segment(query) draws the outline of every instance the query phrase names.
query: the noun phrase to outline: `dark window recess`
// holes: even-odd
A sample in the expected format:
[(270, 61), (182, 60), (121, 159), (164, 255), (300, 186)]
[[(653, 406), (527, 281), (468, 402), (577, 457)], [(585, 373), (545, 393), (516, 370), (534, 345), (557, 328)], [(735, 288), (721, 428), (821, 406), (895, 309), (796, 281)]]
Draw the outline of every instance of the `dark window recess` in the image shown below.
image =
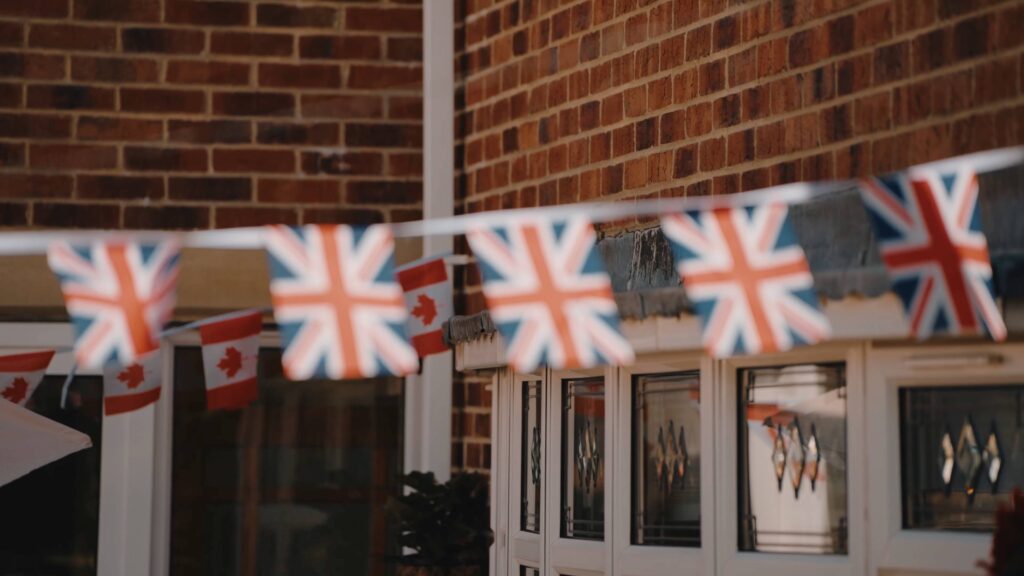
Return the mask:
[(847, 506), (847, 415), (845, 370), (842, 364), (818, 364), (739, 370), (738, 454), (739, 550), (747, 551), (805, 554), (848, 554)]
[(341, 382), (324, 380), (289, 382), (281, 376), (280, 351), (266, 348), (259, 353), (259, 399), (245, 409), (236, 411), (206, 411), (201, 349), (175, 348), (172, 493), (171, 575), (194, 576), (230, 574), (377, 575), (394, 573), (394, 558), (399, 552), (395, 530), (384, 509), (388, 497), (399, 493), (399, 478), (402, 468), (402, 379), (381, 379)]
[(605, 489), (605, 385), (602, 377), (570, 379), (562, 381), (562, 450), (561, 454), (562, 472), (562, 495), (561, 536), (566, 538), (603, 540), (605, 523), (604, 493)]
[(909, 387), (900, 390), (900, 423), (903, 526), (909, 529), (985, 532), (994, 530), (995, 511), (1000, 503), (1007, 502), (1014, 488), (1024, 487), (1024, 385)]
[(71, 454), (0, 487), (0, 575), (93, 576), (97, 574), (97, 558), (102, 430), (102, 378), (98, 376), (80, 376), (75, 378), (69, 388), (66, 409), (60, 409), (60, 397), (65, 378), (61, 376), (46, 376), (29, 401), (28, 408), (41, 415), (89, 435), (93, 447)]
[(669, 374), (637, 375), (633, 380), (632, 485), (632, 544), (654, 545), (699, 547), (701, 543), (700, 520), (700, 376), (698, 371)]

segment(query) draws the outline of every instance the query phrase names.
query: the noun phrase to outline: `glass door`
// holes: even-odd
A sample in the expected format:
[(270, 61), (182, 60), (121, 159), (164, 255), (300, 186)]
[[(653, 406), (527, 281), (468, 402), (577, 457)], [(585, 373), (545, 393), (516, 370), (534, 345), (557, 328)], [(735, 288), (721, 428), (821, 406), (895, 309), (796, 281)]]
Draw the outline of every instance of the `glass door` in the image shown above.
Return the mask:
[(164, 400), (137, 411), (110, 417), (103, 416), (101, 372), (78, 369), (68, 389), (66, 405), (61, 406), (62, 387), (74, 361), (71, 354), (72, 332), (69, 325), (56, 323), (11, 323), (0, 326), (0, 353), (9, 354), (46, 349), (58, 349), (40, 386), (29, 400), (28, 409), (90, 435), (93, 446), (40, 468), (0, 488), (0, 564), (0, 574), (42, 574), (60, 576), (123, 576), (149, 573), (151, 560), (153, 463), (156, 411)]
[(711, 576), (714, 572), (714, 467), (714, 447), (711, 373), (714, 362), (698, 354), (648, 355), (633, 366), (616, 370), (615, 392), (618, 398), (618, 431), (615, 449), (621, 455), (615, 468), (614, 574), (626, 576)]
[(61, 408), (61, 397), (67, 369), (62, 366), (48, 372), (26, 405), (29, 410), (88, 435), (92, 441), (92, 447), (72, 454), (35, 470), (0, 488), (0, 574), (40, 574), (70, 576), (91, 576), (97, 574), (101, 468), (101, 457), (103, 442), (102, 377), (98, 375), (83, 375), (74, 379), (69, 388), (65, 407)]
[(871, 408), (867, 437), (872, 465), (867, 469), (869, 486), (889, 486), (887, 490), (871, 490), (869, 501), (870, 531), (870, 571), (877, 572), (912, 570), (969, 573), (976, 571), (975, 561), (989, 557), (995, 525), (995, 509), (1008, 502), (1014, 489), (1024, 488), (1024, 346), (1017, 344), (874, 348), (869, 351), (868, 404)]
[(323, 380), (288, 382), (281, 374), (279, 348), (263, 348), (253, 362), (258, 362), (259, 398), (243, 410), (207, 411), (200, 347), (181, 346), (174, 348), (170, 537), (170, 575), (236, 575), (341, 574), (379, 576), (394, 573), (398, 538), (384, 508), (389, 497), (399, 494), (403, 455), (402, 378), (342, 382)]
[(531, 375), (516, 374), (512, 376), (511, 404), (512, 408), (511, 428), (508, 438), (510, 447), (511, 471), (509, 475), (509, 495), (508, 530), (510, 543), (509, 550), (509, 573), (513, 575), (539, 573), (544, 565), (544, 542), (547, 535), (544, 524), (544, 480), (549, 473), (544, 458), (547, 451), (547, 423), (545, 419), (547, 404), (544, 395), (543, 371)]
[(549, 446), (545, 460), (549, 473), (545, 475), (546, 505), (544, 528), (547, 532), (546, 566), (548, 575), (588, 576), (608, 573), (611, 565), (610, 527), (612, 523), (612, 476), (610, 472), (615, 464), (613, 451), (615, 402), (614, 394), (607, 393), (605, 370), (552, 372), (545, 397), (550, 407), (547, 418)]

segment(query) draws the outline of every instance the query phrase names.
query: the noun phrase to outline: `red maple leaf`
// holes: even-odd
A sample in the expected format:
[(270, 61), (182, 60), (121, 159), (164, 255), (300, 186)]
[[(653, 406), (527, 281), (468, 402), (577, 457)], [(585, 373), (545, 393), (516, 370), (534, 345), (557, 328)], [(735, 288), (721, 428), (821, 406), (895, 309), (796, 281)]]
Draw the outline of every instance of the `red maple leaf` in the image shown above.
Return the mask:
[(19, 403), (26, 397), (28, 386), (27, 380), (22, 377), (15, 377), (8, 387), (3, 390), (2, 397), (14, 403)]
[(436, 301), (425, 294), (420, 294), (417, 299), (417, 304), (411, 312), (412, 316), (420, 318), (425, 326), (430, 325), (437, 315)]
[(145, 378), (144, 370), (141, 365), (136, 363), (129, 366), (122, 371), (117, 375), (117, 379), (124, 383), (128, 389), (134, 389), (144, 382)]
[(217, 366), (221, 371), (225, 373), (228, 378), (233, 378), (242, 367), (242, 356), (239, 350), (232, 346), (230, 346), (225, 350), (225, 354), (218, 362)]

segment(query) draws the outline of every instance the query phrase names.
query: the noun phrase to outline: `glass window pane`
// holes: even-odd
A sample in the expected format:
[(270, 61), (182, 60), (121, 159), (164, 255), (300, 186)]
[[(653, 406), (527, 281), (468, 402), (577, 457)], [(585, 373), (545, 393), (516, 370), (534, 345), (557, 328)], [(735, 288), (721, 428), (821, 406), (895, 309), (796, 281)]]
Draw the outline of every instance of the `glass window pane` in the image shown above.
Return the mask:
[(171, 575), (194, 576), (230, 574), (291, 575), (371, 575), (393, 573), (393, 557), (399, 553), (393, 526), (383, 508), (389, 496), (398, 494), (402, 460), (402, 380), (394, 379), (288, 382), (281, 374), (279, 350), (262, 349), (259, 356), (259, 399), (241, 411), (206, 411), (200, 348), (175, 348), (172, 498)]
[(605, 476), (604, 472), (605, 440), (605, 385), (602, 377), (580, 379), (569, 379), (562, 382), (563, 401), (562, 430), (562, 482), (563, 486), (561, 536), (568, 538), (602, 540), (604, 536), (604, 494)]
[(903, 524), (905, 528), (965, 531), (990, 531), (994, 529), (995, 512), (1000, 502), (1008, 502), (1013, 489), (1024, 487), (1024, 385), (992, 386), (905, 388), (900, 390), (901, 412), (901, 472), (903, 484)]
[(645, 545), (700, 546), (700, 391), (699, 372), (635, 376), (633, 384), (633, 440), (632, 469), (633, 475), (632, 544)]
[(540, 576), (540, 571), (536, 568), (524, 566), (520, 565), (519, 576)]
[(522, 382), (522, 412), (520, 464), (521, 472), (521, 530), (536, 533), (540, 533), (540, 515), (542, 466), (541, 440), (543, 431), (541, 413), (541, 383), (537, 381)]
[(828, 365), (801, 365), (741, 370), (739, 374), (739, 435), (738, 439), (739, 521), (739, 550), (812, 554), (847, 554), (847, 517), (846, 386), (844, 365)]
[(34, 412), (89, 435), (93, 446), (69, 455), (0, 487), (0, 574), (41, 574), (57, 576), (87, 576), (96, 574), (102, 434), (102, 378), (98, 376), (77, 376), (69, 387), (66, 409), (60, 407), (61, 392), (65, 378), (61, 376), (45, 376), (26, 406)]

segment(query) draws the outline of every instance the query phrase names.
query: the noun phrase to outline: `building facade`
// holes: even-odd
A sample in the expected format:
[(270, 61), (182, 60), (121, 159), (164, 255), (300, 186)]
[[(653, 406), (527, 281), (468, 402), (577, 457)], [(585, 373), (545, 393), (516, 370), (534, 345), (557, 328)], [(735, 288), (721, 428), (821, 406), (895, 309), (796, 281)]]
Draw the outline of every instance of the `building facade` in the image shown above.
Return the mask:
[[(630, 340), (640, 355), (637, 366), (572, 373), (515, 374), (502, 364), (500, 342), (488, 324), (476, 266), (455, 266), (458, 317), (449, 326), (457, 370), (436, 367), (408, 380), (289, 384), (279, 375), (279, 345), (268, 315), (261, 354), (261, 402), (237, 414), (205, 414), (196, 335), (186, 333), (165, 342), (165, 395), (153, 409), (112, 421), (102, 419), (100, 374), (79, 373), (62, 408), (59, 388), (72, 368), (66, 349), (59, 353), (32, 409), (90, 433), (97, 447), (0, 495), (33, 523), (0, 533), (0, 572), (43, 570), (65, 574), (388, 574), (395, 538), (381, 510), (403, 470), (474, 471), (492, 475), (494, 574), (900, 574), (970, 574), (988, 549), (991, 511), (1023, 476), (1020, 345), (957, 340), (925, 345), (905, 340), (898, 304), (856, 242), (863, 220), (849, 225), (845, 209), (832, 205), (803, 219), (821, 249), (807, 254), (837, 333), (834, 343), (777, 355), (713, 361), (700, 352), (699, 333), (652, 217), (601, 224), (599, 230)], [(10, 229), (201, 229), (278, 224), (403, 222), (446, 212), (464, 213), (576, 203), (727, 194), (791, 182), (867, 176), (956, 155), (1024, 143), (1024, 5), (1017, 1), (875, 0), (294, 0), (7, 0), (0, 2), (0, 225)], [(71, 343), (59, 291), (42, 257), (1, 257), (0, 348), (9, 351)], [(179, 294), (178, 323), (239, 308), (269, 306), (265, 257), (260, 251), (187, 250)], [(1024, 245), (1011, 222), (998, 221), (999, 296), (1016, 339), (1015, 251)], [(1022, 175), (1011, 170), (985, 179), (989, 213), (1013, 214)], [(403, 240), (396, 249), (399, 262), (444, 250)], [(40, 509), (38, 493), (71, 494)], [(439, 149), (453, 154), (454, 162), (428, 162)], [(829, 252), (830, 233), (842, 229), (840, 248)], [(453, 64), (452, 90), (436, 83)], [(44, 538), (55, 517), (63, 530)], [(453, 107), (435, 95), (454, 91)], [(454, 252), (470, 255), (460, 236)]]
[[(989, 549), (993, 518), (985, 498), (1007, 499), (1023, 455), (1011, 447), (1022, 431), (983, 406), (1016, 405), (1021, 395), (1018, 347), (967, 340), (928, 345), (908, 341), (855, 193), (852, 204), (828, 204), (803, 212), (800, 238), (835, 332), (833, 343), (780, 354), (712, 361), (701, 350), (699, 323), (679, 294), (678, 280), (654, 218), (600, 224), (601, 245), (637, 364), (628, 368), (519, 374), (504, 367), (500, 340), (487, 317), (477, 270), (466, 267), (464, 314), (449, 325), (459, 367), (491, 382), (494, 398), (492, 453), (496, 574), (932, 574), (973, 574)], [(460, 199), (466, 212), (575, 203), (726, 194), (793, 182), (863, 177), (947, 157), (1022, 143), (1021, 42), (1014, 30), (1024, 15), (1020, 3), (893, 2), (487, 1), (470, 2), (460, 24)], [(1010, 171), (981, 180), (990, 242), (1020, 191), (1020, 172)], [(1001, 292), (1005, 315), (1013, 316), (1016, 283), (1005, 277)], [(1011, 232), (1006, 249), (1022, 240)]]

